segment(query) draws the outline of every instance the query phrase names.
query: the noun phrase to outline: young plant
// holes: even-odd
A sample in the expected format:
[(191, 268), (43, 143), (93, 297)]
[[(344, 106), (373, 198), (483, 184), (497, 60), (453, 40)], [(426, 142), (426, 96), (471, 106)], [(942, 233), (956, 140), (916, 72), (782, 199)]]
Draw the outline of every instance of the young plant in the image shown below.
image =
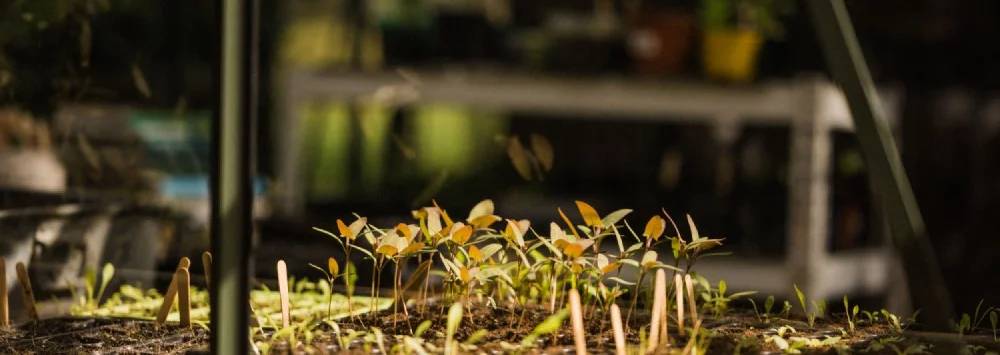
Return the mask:
[[(703, 285), (704, 291), (700, 294), (706, 307), (707, 308), (711, 309), (716, 317), (721, 317), (728, 309), (729, 303), (736, 299), (756, 294), (756, 291), (749, 291), (739, 292), (728, 295), (726, 295), (727, 285), (724, 280), (719, 280), (717, 288), (705, 287), (704, 286), (709, 284), (705, 280)], [(699, 284), (705, 279), (699, 277)]]
[(797, 299), (803, 311), (807, 318), (808, 324), (810, 327), (814, 327), (816, 316), (824, 313), (826, 304), (824, 301), (813, 300), (812, 303), (814, 309), (811, 311), (807, 305), (807, 300), (804, 294), (797, 286), (793, 284), (794, 290), (796, 294)]
[(859, 306), (854, 304), (854, 307), (850, 309), (847, 295), (843, 295), (843, 302), (845, 313), (849, 327), (849, 330), (852, 334), (855, 330), (855, 323), (859, 310)]

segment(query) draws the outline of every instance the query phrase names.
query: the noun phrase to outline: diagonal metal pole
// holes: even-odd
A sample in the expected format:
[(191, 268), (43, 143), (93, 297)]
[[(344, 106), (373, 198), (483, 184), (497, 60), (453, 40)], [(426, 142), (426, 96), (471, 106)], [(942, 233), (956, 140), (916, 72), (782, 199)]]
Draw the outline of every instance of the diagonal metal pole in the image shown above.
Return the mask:
[(257, 64), (257, 38), (259, 0), (220, 0), (221, 48), (219, 69), (220, 75), (218, 116), (213, 125), (213, 163), (211, 197), (211, 248), (214, 259), (211, 278), (213, 283), (211, 290), (211, 349), (213, 354), (247, 354), (249, 350), (248, 334), (250, 255), (252, 232), (252, 181), (255, 171), (253, 150), (257, 115)]
[(926, 325), (933, 329), (946, 330), (953, 317), (952, 303), (932, 248), (926, 234), (923, 220), (889, 128), (878, 105), (877, 95), (843, 0), (807, 0), (823, 51), (834, 79), (843, 91), (847, 100), (875, 193), (887, 217), (894, 245), (901, 258), (914, 305), (919, 309)]

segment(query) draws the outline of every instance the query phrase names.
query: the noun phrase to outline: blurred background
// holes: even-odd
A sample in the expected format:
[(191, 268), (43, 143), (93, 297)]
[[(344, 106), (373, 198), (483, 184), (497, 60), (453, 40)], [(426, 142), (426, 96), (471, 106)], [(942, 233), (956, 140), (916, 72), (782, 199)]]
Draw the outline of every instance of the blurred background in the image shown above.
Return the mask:
[[(855, 139), (844, 99), (829, 79), (808, 11), (796, 0), (299, 0), (261, 2), (261, 117), (257, 147), (255, 258), (260, 278), (269, 278), (274, 259), (287, 259), (293, 273), (308, 274), (307, 264), (338, 254), (336, 244), (312, 230), (359, 213), (380, 227), (411, 219), (410, 210), (435, 202), (461, 216), (480, 199), (493, 198), (499, 214), (545, 224), (577, 199), (588, 201), (602, 214), (630, 207), (635, 225), (663, 208), (676, 217), (691, 213), (703, 234), (722, 237), (731, 256), (706, 262), (700, 271), (738, 288), (788, 296), (792, 282), (808, 286), (813, 296), (835, 299), (846, 293), (869, 304), (907, 310), (906, 289), (868, 185), (864, 160)], [(40, 299), (63, 296), (79, 276), (107, 261), (116, 264), (120, 281), (163, 287), (179, 256), (194, 257), (208, 248), (208, 182), (212, 124), (218, 101), (219, 15), (213, 1), (0, 0), (0, 254), (10, 263), (29, 262)], [(994, 1), (888, 0), (875, 2), (848, 0), (848, 7), (880, 92), (881, 106), (892, 126), (957, 311), (970, 312), (979, 300), (1000, 305), (1000, 239), (993, 225), (1000, 214), (1000, 65), (1000, 45), (1000, 4)], [(822, 256), (802, 261), (803, 247), (819, 243)]]

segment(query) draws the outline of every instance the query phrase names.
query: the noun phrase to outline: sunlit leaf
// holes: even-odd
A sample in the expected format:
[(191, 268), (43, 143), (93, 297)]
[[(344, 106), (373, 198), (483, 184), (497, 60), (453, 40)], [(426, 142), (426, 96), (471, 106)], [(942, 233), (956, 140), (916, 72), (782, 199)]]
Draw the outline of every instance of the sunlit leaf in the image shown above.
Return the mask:
[(599, 215), (595, 209), (590, 205), (582, 201), (577, 200), (575, 203), (583, 219), (585, 224), (589, 227), (603, 227), (602, 221)]
[(652, 250), (648, 250), (643, 256), (641, 260), (640, 265), (644, 268), (650, 268), (656, 266), (658, 262), (658, 257), (656, 252)]
[(461, 223), (454, 225), (459, 228), (453, 230), (454, 231), (451, 237), (453, 242), (459, 245), (464, 245), (470, 238), (473, 232), (473, 227), (466, 225), (461, 225), (461, 227), (458, 227)]
[(455, 302), (449, 309), (446, 325), (446, 334), (447, 344), (452, 342), (463, 317), (463, 307), (461, 303)]
[(657, 240), (664, 233), (666, 225), (665, 220), (657, 215), (653, 215), (647, 223), (644, 230), (643, 235), (645, 237), (653, 240)]
[(541, 135), (532, 133), (530, 136), (530, 142), (532, 150), (537, 158), (544, 171), (548, 171), (551, 170), (554, 160), (554, 152), (551, 144), (548, 139)]
[(437, 235), (442, 229), (440, 214), (440, 210), (436, 207), (424, 208), (427, 213), (426, 222), (428, 231), (431, 236)]
[(625, 217), (633, 211), (630, 209), (620, 209), (615, 211), (614, 211), (605, 216), (602, 220), (602, 225), (608, 227), (614, 226), (619, 222)]
[(692, 241), (696, 241), (700, 239), (700, 236), (696, 226), (691, 216), (688, 213), (687, 218), (689, 225), (691, 235), (691, 239)]
[(420, 337), (430, 328), (432, 324), (432, 320), (425, 320), (419, 324), (414, 332), (414, 337)]
[(494, 202), (490, 199), (484, 199), (476, 204), (470, 211), (468, 217), (465, 221), (472, 223), (472, 221), (479, 217), (492, 215), (494, 212)]
[(471, 259), (477, 263), (478, 263), (482, 262), (483, 258), (482, 252), (480, 250), (477, 246), (473, 245), (472, 244), (469, 248), (468, 252), (470, 259)]
[(394, 246), (390, 245), (380, 245), (376, 250), (377, 253), (385, 255), (388, 257), (392, 257), (394, 256), (398, 253), (398, 249)]
[(560, 216), (570, 231), (578, 240), (580, 237), (573, 224), (571, 221), (560, 208), (556, 208)]
[(337, 219), (336, 221), (339, 232), (341, 236), (346, 238), (350, 240), (354, 240), (356, 238), (356, 234), (350, 229), (348, 225), (344, 223), (341, 219)]
[(501, 220), (500, 216), (492, 215), (485, 215), (483, 216), (477, 217), (471, 220), (469, 223), (478, 229), (482, 229), (489, 228), (493, 224)]
[(581, 256), (584, 250), (584, 248), (581, 244), (573, 243), (568, 245), (563, 249), (563, 253), (567, 256), (571, 258), (577, 258)]
[(333, 257), (329, 257), (328, 260), (328, 271), (331, 276), (331, 277), (335, 276), (339, 274), (339, 266), (337, 262)]

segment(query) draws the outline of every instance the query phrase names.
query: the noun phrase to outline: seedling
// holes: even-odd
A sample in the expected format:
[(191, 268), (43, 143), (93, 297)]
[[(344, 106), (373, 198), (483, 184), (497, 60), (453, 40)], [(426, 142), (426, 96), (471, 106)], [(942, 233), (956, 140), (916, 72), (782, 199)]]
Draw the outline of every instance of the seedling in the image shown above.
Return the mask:
[(4, 329), (10, 326), (8, 293), (7, 288), (6, 265), (6, 260), (0, 255), (0, 329)]
[(989, 313), (989, 317), (991, 328), (993, 333), (994, 341), (998, 341), (998, 318), (1000, 318), (1000, 310), (995, 309)]
[(902, 333), (903, 329), (901, 322), (898, 316), (895, 315), (884, 309), (883, 308), (880, 312), (885, 318), (889, 325), (893, 327), (893, 329), (898, 333)]
[(845, 312), (845, 316), (847, 320), (850, 332), (853, 333), (855, 330), (855, 323), (859, 310), (859, 306), (854, 304), (854, 307), (850, 309), (847, 295), (844, 295), (843, 299), (843, 303)]
[(28, 313), (29, 318), (35, 321), (39, 321), (34, 295), (29, 277), (25, 265), (21, 262), (16, 263), (16, 269), (17, 277), (21, 285), (23, 294), (25, 307)]
[(155, 320), (155, 324), (158, 326), (164, 323), (173, 305), (177, 292), (177, 288), (178, 288), (176, 275), (182, 269), (188, 268), (190, 264), (190, 260), (186, 257), (182, 257), (179, 262), (171, 281), (166, 292), (163, 297), (163, 299)]
[[(702, 285), (707, 289), (701, 294), (707, 308), (711, 309), (716, 317), (721, 317), (728, 309), (730, 303), (736, 299), (749, 296), (756, 294), (756, 291), (745, 291), (726, 295), (727, 285), (724, 280), (719, 280), (717, 287), (713, 290), (707, 282), (703, 279)], [(756, 304), (751, 301), (756, 313)], [(766, 306), (765, 314), (771, 311)], [(773, 307), (773, 296), (769, 299)], [(758, 318), (761, 318), (758, 313)]]
[(809, 327), (814, 327), (816, 318), (818, 314), (822, 314), (825, 310), (825, 302), (813, 300), (813, 306), (814, 310), (810, 310), (807, 304), (807, 300), (804, 294), (797, 286), (793, 284), (794, 290), (796, 294), (797, 299), (799, 303), (802, 308), (803, 313), (806, 315)]

